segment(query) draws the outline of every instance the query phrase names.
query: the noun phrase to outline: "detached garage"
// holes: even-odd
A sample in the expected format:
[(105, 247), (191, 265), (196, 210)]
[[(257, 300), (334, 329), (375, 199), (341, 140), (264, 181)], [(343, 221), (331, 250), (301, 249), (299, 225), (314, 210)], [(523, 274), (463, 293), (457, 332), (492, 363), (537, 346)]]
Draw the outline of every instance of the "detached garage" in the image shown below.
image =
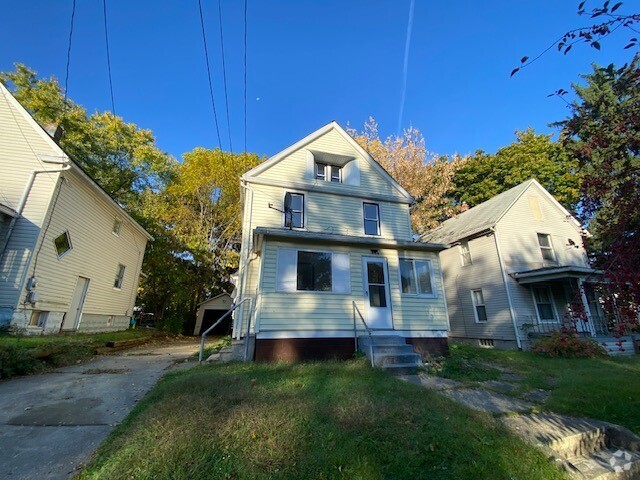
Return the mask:
[[(232, 307), (233, 301), (229, 294), (223, 293), (202, 302), (197, 306), (196, 322), (193, 334), (199, 335), (211, 326)], [(218, 325), (210, 334), (215, 335), (225, 335), (231, 333), (231, 329), (232, 315), (229, 315), (225, 320)]]

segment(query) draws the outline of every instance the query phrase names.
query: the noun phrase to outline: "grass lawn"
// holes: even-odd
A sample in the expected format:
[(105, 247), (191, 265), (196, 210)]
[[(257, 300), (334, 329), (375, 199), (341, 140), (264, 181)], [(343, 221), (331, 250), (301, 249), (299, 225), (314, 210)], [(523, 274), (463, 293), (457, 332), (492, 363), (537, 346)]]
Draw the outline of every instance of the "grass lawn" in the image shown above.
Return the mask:
[(6, 334), (0, 334), (0, 378), (37, 373), (52, 367), (57, 367), (70, 364), (90, 358), (96, 353), (96, 348), (104, 346), (108, 341), (139, 339), (151, 341), (160, 336), (158, 332), (148, 329), (135, 329), (126, 331), (91, 334), (69, 334), (50, 336), (17, 336)]
[(640, 356), (622, 358), (612, 357), (577, 359), (549, 358), (536, 355), (531, 353), (512, 350), (495, 350), (456, 345), (451, 348), (451, 357), (443, 361), (443, 368), (439, 375), (465, 381), (481, 381), (499, 378), (501, 372), (486, 365), (491, 363), (507, 367), (514, 372), (526, 376), (522, 382), (521, 391), (539, 388), (550, 390), (551, 394), (544, 406), (546, 410), (567, 414), (594, 418), (622, 425), (640, 434)]
[(239, 363), (200, 366), (167, 375), (136, 407), (100, 448), (96, 457), (80, 476), (84, 479), (268, 479), (430, 479), (453, 478), (496, 479), (551, 479), (564, 477), (541, 453), (509, 434), (489, 415), (469, 410), (424, 388), (401, 381), (380, 370), (373, 370), (363, 358), (354, 361), (298, 364), (269, 364)]

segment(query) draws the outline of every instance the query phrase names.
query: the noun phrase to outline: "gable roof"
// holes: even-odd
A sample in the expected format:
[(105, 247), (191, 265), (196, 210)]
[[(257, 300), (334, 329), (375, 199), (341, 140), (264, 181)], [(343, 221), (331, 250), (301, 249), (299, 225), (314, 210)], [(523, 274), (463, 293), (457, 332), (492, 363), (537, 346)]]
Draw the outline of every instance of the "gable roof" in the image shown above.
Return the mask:
[(494, 227), (524, 193), (531, 187), (537, 188), (550, 199), (555, 206), (580, 229), (581, 225), (536, 179), (530, 179), (454, 217), (447, 220), (436, 228), (421, 235), (420, 241), (449, 244), (468, 238)]
[(9, 108), (14, 108), (19, 114), (23, 116), (32, 127), (54, 151), (58, 152), (61, 160), (66, 159), (73, 170), (81, 176), (85, 182), (109, 204), (117, 209), (122, 217), (128, 220), (135, 229), (149, 240), (153, 242), (154, 238), (119, 205), (85, 170), (80, 167), (44, 129), (0, 81), (0, 93), (9, 102)]
[(333, 121), (313, 132), (302, 139), (271, 157), (263, 163), (245, 173), (242, 177), (243, 180), (247, 180), (262, 173), (278, 163), (296, 151), (302, 148), (331, 131), (335, 131), (366, 161), (381, 175), (403, 196), (412, 202), (414, 199), (403, 187), (399, 185), (393, 177), (364, 149), (336, 122)]

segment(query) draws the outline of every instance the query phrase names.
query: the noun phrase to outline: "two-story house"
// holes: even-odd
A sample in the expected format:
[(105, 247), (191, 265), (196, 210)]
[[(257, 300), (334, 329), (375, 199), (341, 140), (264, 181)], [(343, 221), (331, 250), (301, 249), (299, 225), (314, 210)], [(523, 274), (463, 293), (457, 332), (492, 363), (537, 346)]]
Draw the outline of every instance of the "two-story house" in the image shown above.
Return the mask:
[(78, 166), (0, 83), (0, 327), (30, 334), (56, 333), (62, 330), (88, 332), (128, 329), (136, 298), (139, 275), (147, 241), (152, 237), (138, 224), (92, 179)]
[(443, 270), (451, 328), (450, 335), (452, 339), (501, 348), (528, 348), (535, 337), (575, 322), (578, 331), (591, 336), (608, 335), (601, 307), (588, 283), (598, 279), (598, 272), (590, 267), (583, 243), (584, 231), (578, 221), (545, 189), (535, 180), (529, 180), (498, 195), (446, 221), (437, 228), (422, 235), (420, 240), (448, 244), (450, 248), (440, 253)]
[(236, 339), (243, 337), (255, 343), (255, 358), (259, 360), (351, 357), (354, 353), (354, 337), (368, 333), (409, 342), (418, 353), (441, 353), (447, 346), (448, 320), (438, 253), (443, 247), (435, 244), (416, 242), (412, 238), (409, 209), (413, 199), (385, 170), (336, 123), (331, 122), (245, 174), (241, 180), (243, 191), (243, 231), (236, 303), (245, 302), (234, 315), (233, 332)]

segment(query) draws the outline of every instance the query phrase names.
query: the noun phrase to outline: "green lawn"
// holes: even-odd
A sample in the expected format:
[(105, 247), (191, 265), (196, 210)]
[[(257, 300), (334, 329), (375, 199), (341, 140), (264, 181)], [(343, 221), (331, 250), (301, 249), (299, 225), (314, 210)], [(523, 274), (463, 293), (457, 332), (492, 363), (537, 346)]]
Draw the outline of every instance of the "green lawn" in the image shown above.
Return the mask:
[(50, 336), (15, 336), (4, 333), (0, 335), (0, 378), (5, 378), (16, 375), (24, 375), (41, 372), (50, 368), (66, 365), (91, 358), (96, 352), (96, 348), (104, 346), (109, 341), (140, 339), (144, 341), (152, 341), (157, 338), (162, 338), (158, 332), (148, 329), (136, 329), (123, 331), (92, 334), (69, 334)]
[(521, 391), (537, 388), (550, 389), (551, 395), (543, 408), (554, 412), (594, 418), (622, 425), (640, 434), (640, 356), (622, 358), (618, 357), (608, 357), (589, 359), (570, 359), (542, 357), (531, 353), (512, 350), (495, 350), (456, 345), (451, 348), (451, 357), (443, 361), (443, 368), (440, 375), (459, 380), (478, 381), (499, 378), (500, 372), (486, 363), (507, 367), (517, 373), (525, 374)]
[(469, 410), (424, 388), (401, 381), (380, 370), (373, 370), (363, 358), (354, 361), (299, 364), (270, 364), (240, 363), (201, 366), (167, 375), (136, 407), (100, 448), (96, 457), (80, 476), (85, 479), (262, 479), (420, 479), (460, 478), (489, 479), (546, 479), (563, 478), (562, 474), (539, 452), (508, 433), (489, 415)]

